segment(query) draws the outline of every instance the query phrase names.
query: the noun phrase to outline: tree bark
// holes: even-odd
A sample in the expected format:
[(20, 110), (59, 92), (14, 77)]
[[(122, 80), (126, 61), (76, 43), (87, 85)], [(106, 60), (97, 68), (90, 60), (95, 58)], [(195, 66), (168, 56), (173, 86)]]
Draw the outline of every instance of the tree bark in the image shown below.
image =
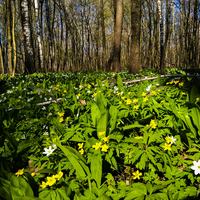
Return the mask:
[(8, 40), (7, 38), (8, 48), (8, 61), (9, 71), (11, 75), (13, 70), (12, 51), (12, 42), (11, 27), (11, 4), (10, 0), (7, 0), (7, 36)]
[(120, 60), (121, 50), (121, 43), (122, 27), (123, 11), (123, 5), (122, 0), (116, 0), (116, 22), (114, 33), (114, 50), (113, 65), (114, 69), (112, 70), (115, 72), (120, 72), (121, 70)]
[(41, 33), (39, 21), (39, 11), (38, 4), (38, 0), (35, 0), (35, 10), (36, 24), (36, 28), (37, 36), (39, 51), (39, 58), (40, 58), (39, 60), (41, 71), (44, 72), (44, 68), (43, 55), (42, 46), (41, 39), (41, 35), (40, 35)]
[(0, 58), (1, 62), (2, 74), (4, 74), (5, 73), (4, 66), (3, 54), (1, 40), (1, 32), (0, 34)]
[(53, 48), (52, 50), (53, 46), (52, 37), (51, 31), (50, 20), (49, 7), (48, 0), (45, 0), (46, 12), (46, 17), (48, 30), (49, 38), (49, 64), (48, 68), (51, 72), (53, 70), (52, 67), (53, 62), (52, 64), (53, 50)]
[(131, 0), (131, 53), (129, 63), (129, 73), (132, 74), (138, 73), (141, 67), (140, 64), (140, 41), (141, 23), (141, 0)]
[(29, 0), (21, 0), (21, 8), (22, 28), (24, 35), (24, 40), (25, 58), (25, 73), (27, 74), (31, 74), (35, 72), (35, 68), (34, 55), (33, 46), (32, 37), (30, 29), (30, 25), (29, 10), (30, 3)]
[(101, 12), (100, 10), (101, 21), (102, 37), (103, 54), (103, 60), (102, 67), (105, 72), (106, 70), (107, 57), (106, 54), (106, 40), (105, 31), (104, 16), (104, 4), (103, 0), (100, 0), (100, 6), (101, 10), (100, 8)]

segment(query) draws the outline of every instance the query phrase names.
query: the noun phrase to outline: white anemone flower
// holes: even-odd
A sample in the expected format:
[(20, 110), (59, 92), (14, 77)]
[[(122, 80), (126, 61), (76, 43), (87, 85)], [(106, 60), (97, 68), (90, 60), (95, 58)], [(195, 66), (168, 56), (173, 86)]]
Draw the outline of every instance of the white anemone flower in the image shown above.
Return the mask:
[(150, 91), (150, 90), (152, 86), (152, 84), (150, 84), (146, 89), (146, 91)]
[(177, 140), (174, 138), (173, 139), (173, 135), (172, 137), (168, 137), (171, 144), (176, 143), (175, 141)]
[(200, 174), (200, 159), (198, 162), (194, 161), (193, 162), (194, 166), (191, 167), (191, 169), (195, 171), (195, 173), (194, 171), (195, 175)]
[(43, 154), (46, 154), (48, 156), (53, 153), (54, 149), (55, 151), (54, 147), (53, 150), (51, 146), (50, 145), (48, 150), (48, 148), (44, 148), (44, 150)]

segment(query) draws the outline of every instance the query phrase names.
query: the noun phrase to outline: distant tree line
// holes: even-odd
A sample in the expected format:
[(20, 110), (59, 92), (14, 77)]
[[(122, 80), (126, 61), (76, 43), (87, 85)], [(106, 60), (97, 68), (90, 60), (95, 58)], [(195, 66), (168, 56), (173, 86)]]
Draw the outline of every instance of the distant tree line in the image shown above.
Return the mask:
[(87, 71), (100, 70), (107, 71), (112, 70), (117, 72), (128, 68), (130, 73), (138, 73), (142, 66), (146, 68), (159, 68), (164, 74), (164, 67), (199, 68), (200, 54), (199, 47), (200, 39), (199, 6), (199, 0), (90, 0), (1, 0), (0, 5), (0, 72), (15, 75), (15, 73), (55, 72), (70, 71)]

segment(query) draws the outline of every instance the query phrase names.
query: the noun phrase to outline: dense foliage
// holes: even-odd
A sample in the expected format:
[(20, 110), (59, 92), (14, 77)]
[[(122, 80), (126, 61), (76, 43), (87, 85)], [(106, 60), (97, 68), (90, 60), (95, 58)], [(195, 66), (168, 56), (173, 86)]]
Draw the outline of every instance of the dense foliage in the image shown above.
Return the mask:
[[(150, 80), (147, 78), (156, 76), (156, 72), (144, 71), (134, 76), (125, 72), (115, 73), (94, 72), (90, 73), (54, 73), (12, 76), (3, 74), (0, 78), (0, 133), (0, 192), (0, 196), (2, 200), (19, 199), (78, 199), (83, 200), (100, 199), (129, 200), (158, 199), (171, 200), (199, 198), (200, 168), (200, 101), (199, 84), (196, 78), (188, 78), (184, 72), (170, 69), (167, 73), (174, 74), (182, 72), (183, 76), (178, 77), (158, 78)], [(129, 81), (135, 79), (147, 79), (136, 83)]]

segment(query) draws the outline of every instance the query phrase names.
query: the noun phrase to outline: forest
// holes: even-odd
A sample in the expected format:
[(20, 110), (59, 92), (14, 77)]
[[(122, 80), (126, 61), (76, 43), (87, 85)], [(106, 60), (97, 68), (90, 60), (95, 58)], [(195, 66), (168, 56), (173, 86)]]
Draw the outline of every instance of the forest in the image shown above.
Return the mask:
[(142, 68), (159, 69), (164, 74), (164, 67), (193, 68), (199, 68), (199, 60), (200, 56), (199, 47), (199, 0), (95, 0), (44, 0), (36, 1), (26, 0), (1, 0), (0, 5), (0, 57), (1, 73), (9, 73), (14, 75), (16, 73), (24, 73), (29, 74), (37, 72), (89, 71), (98, 71), (98, 70), (119, 72), (124, 69), (128, 69), (130, 73), (137, 73)]
[(0, 200), (190, 200), (200, 200), (200, 69), (200, 53), (199, 49), (200, 37), (199, 0), (57, 0), (0, 0), (0, 7), (0, 194)]

